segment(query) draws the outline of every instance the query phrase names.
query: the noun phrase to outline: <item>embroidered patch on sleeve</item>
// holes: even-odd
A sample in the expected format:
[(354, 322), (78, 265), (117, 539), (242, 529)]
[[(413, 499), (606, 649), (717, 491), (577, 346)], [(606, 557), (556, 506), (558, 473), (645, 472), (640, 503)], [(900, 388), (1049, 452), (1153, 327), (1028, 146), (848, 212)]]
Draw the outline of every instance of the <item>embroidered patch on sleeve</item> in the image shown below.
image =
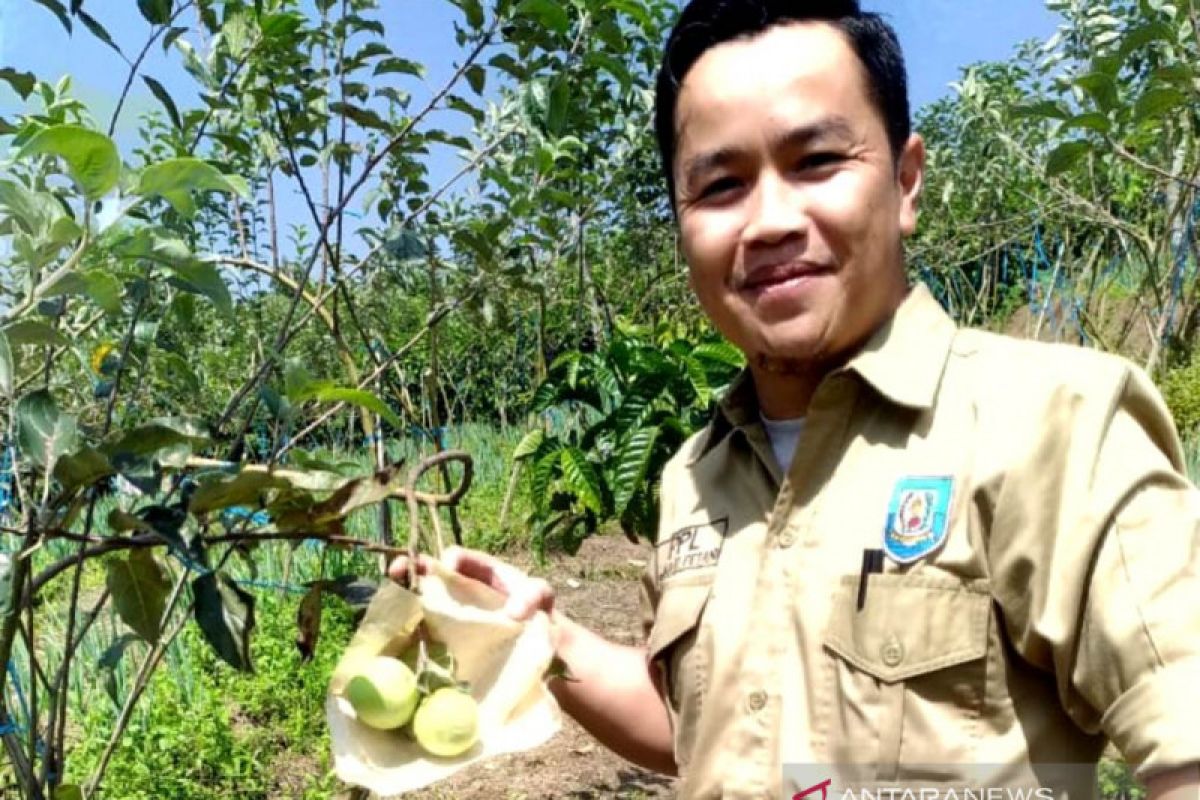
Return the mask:
[(656, 545), (656, 559), (658, 566), (658, 578), (660, 582), (687, 572), (716, 566), (724, 542), (728, 527), (728, 518), (722, 518), (701, 524), (682, 528)]
[(934, 551), (944, 543), (949, 530), (948, 515), (953, 487), (953, 479), (947, 476), (933, 477), (919, 477), (907, 476), (897, 481), (889, 505), (883, 540), (884, 551), (892, 560), (902, 564), (912, 563)]

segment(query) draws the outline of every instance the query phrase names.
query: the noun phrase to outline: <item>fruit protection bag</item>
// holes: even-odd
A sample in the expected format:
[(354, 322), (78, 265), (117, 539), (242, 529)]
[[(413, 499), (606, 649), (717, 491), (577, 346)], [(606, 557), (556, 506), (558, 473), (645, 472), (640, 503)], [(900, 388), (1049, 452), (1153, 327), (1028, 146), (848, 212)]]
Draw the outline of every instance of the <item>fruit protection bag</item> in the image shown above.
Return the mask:
[[(522, 624), (503, 613), (504, 597), (487, 585), (452, 572), (437, 562), (432, 573), (421, 577), (417, 594), (387, 580), (377, 591), (359, 627), (333, 673), (325, 705), (337, 777), (343, 781), (366, 788), (384, 799), (430, 785), (483, 758), (534, 748), (549, 740), (561, 727), (561, 713), (543, 678), (553, 659), (548, 616), (541, 612)], [(468, 683), (479, 710), (479, 739), (471, 749), (454, 759), (431, 756), (400, 731), (379, 731), (360, 723), (342, 692), (362, 661), (380, 655), (399, 655), (409, 644), (422, 620), (431, 639), (444, 643), (455, 657), (457, 679)]]

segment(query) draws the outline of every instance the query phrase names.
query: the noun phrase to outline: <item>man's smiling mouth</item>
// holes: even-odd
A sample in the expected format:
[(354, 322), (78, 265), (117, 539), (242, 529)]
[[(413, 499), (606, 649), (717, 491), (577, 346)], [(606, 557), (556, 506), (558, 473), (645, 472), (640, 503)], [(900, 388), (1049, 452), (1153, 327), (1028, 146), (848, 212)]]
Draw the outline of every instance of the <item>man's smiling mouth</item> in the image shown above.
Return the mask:
[(803, 263), (791, 263), (758, 268), (740, 280), (736, 286), (739, 291), (757, 294), (783, 288), (797, 286), (815, 277), (829, 274), (833, 272), (832, 268)]

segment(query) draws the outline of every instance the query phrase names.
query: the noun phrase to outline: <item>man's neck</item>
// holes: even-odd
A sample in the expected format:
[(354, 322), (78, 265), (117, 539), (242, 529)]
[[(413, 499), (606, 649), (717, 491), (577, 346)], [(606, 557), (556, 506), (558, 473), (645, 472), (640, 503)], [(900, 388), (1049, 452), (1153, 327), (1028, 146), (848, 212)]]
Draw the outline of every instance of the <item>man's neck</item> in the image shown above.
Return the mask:
[(812, 397), (821, 381), (829, 370), (823, 369), (818, 364), (789, 364), (784, 367), (774, 363), (769, 364), (752, 362), (749, 367), (753, 378), (760, 411), (764, 417), (774, 420), (792, 419), (805, 416)]
[(910, 287), (903, 283), (883, 316), (851, 346), (832, 357), (796, 360), (750, 356), (748, 360), (755, 387), (761, 414), (770, 420), (791, 419), (805, 416), (813, 396), (824, 377), (849, 362), (867, 343), (874, 334), (891, 319), (905, 299)]

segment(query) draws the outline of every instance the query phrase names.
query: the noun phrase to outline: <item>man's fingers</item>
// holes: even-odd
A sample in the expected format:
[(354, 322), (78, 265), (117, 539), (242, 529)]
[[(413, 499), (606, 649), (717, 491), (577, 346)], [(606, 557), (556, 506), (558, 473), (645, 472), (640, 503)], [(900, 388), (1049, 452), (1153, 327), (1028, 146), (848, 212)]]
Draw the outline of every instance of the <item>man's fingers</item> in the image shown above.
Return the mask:
[[(538, 610), (551, 612), (554, 596), (553, 590), (545, 580), (532, 578), (516, 567), (488, 554), (452, 545), (444, 551), (441, 560), (446, 568), (489, 586), (506, 597), (504, 610), (507, 615), (519, 621), (527, 620)], [(402, 555), (393, 560), (388, 569), (389, 576), (396, 580), (402, 580), (407, 576), (411, 559)], [(432, 571), (432, 558), (420, 554), (417, 564), (417, 574), (422, 575)]]
[[(401, 581), (407, 578), (410, 562), (409, 556), (403, 555), (397, 557), (390, 563), (387, 571), (390, 578), (397, 581)], [(431, 570), (431, 565), (429, 557), (422, 554), (418, 555), (417, 566), (417, 574), (420, 575), (428, 574)]]
[(548, 583), (542, 579), (527, 578), (509, 596), (504, 607), (504, 612), (515, 620), (522, 621), (529, 620), (539, 609), (550, 614), (553, 604), (553, 591)]
[(478, 551), (452, 546), (444, 551), (442, 561), (451, 569), (465, 576), (481, 582), (507, 596), (513, 594), (529, 578), (521, 570), (497, 558)]

